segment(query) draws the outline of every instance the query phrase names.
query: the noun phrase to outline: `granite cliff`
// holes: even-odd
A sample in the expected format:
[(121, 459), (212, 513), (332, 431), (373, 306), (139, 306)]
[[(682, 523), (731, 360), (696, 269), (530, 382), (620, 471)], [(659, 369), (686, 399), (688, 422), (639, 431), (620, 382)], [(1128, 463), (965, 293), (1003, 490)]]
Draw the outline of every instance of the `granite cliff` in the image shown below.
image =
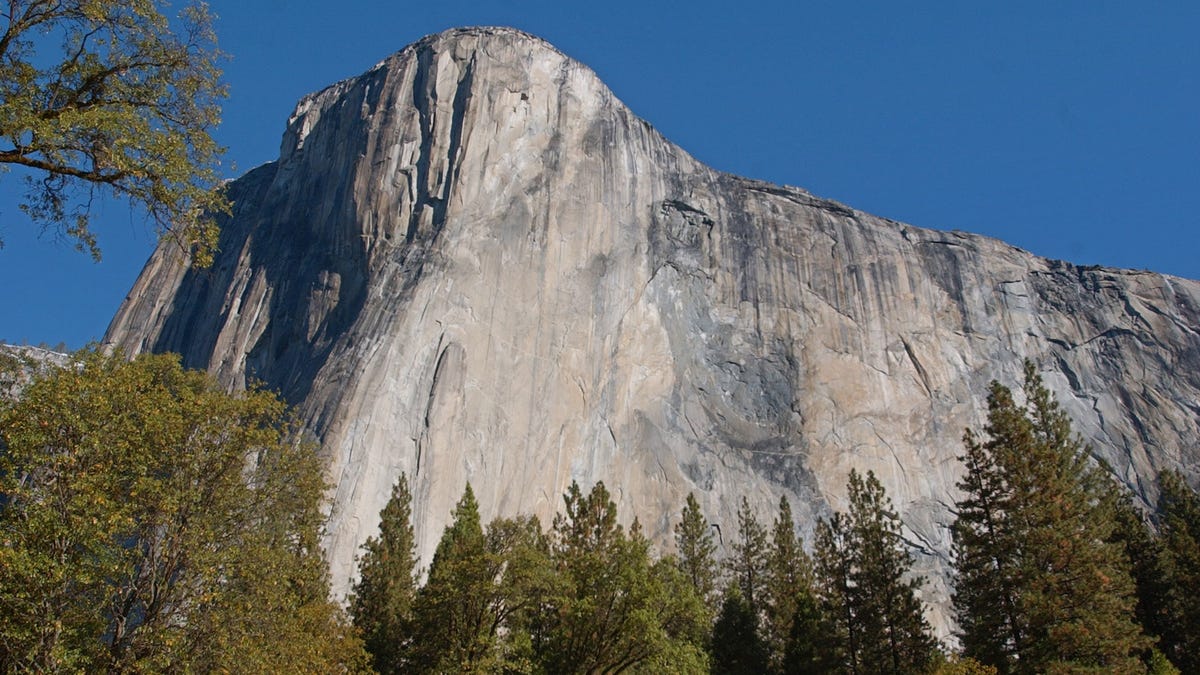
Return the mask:
[(426, 562), (465, 482), (471, 480), (485, 515), (555, 512), (567, 483), (606, 481), (626, 518), (638, 513), (648, 534), (666, 543), (686, 493), (694, 490), (711, 519), (733, 532), (736, 503), (745, 494), (768, 518), (781, 494), (789, 496), (807, 533), (816, 518), (843, 506), (848, 469), (874, 470), (886, 485), (933, 581), (926, 590), (938, 625), (946, 626), (948, 530), (963, 427), (982, 425), (983, 392), (992, 378), (1016, 385), (1023, 359), (1032, 358), (1094, 449), (1135, 492), (1152, 499), (1152, 475), (1162, 467), (1183, 468), (1195, 481), (1200, 450), (1200, 283), (1147, 272), (1083, 267), (1044, 259), (981, 235), (927, 230), (872, 216), (797, 189), (740, 178), (705, 167), (629, 111), (590, 71), (541, 40), (508, 28), (451, 30), (417, 42), (367, 72), (301, 100), (288, 123), (278, 158), (229, 185), (235, 212), (222, 223), (219, 255), (211, 269), (196, 269), (170, 244), (156, 250), (107, 332), (106, 344), (127, 351), (178, 351), (189, 366), (207, 368), (232, 389), (260, 379), (293, 403), (330, 462), (332, 510), (327, 542), (336, 586), (344, 591), (358, 546), (372, 533), (393, 481), (404, 470), (413, 481), (418, 539)]

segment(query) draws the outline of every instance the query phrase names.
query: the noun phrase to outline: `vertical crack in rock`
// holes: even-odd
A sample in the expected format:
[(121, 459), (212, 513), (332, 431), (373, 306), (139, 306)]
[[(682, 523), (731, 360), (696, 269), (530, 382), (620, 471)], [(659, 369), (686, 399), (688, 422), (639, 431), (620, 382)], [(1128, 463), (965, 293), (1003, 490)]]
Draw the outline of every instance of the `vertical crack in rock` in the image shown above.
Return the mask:
[(449, 342), (442, 348), (439, 342), (439, 353), (430, 386), (423, 416), (423, 424), (414, 473), (419, 476), (422, 458), (422, 451), (430, 445), (430, 435), (443, 432), (444, 426), (451, 423), (462, 394), (465, 355), (462, 346), (456, 342)]

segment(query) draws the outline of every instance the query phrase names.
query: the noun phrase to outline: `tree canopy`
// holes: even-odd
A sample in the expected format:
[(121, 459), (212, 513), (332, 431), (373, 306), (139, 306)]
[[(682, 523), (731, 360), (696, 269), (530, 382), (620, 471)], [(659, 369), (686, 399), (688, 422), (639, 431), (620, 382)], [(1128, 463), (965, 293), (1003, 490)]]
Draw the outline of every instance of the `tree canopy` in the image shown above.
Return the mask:
[(1162, 633), (1162, 649), (1183, 672), (1200, 672), (1200, 572), (1200, 493), (1190, 487), (1179, 471), (1163, 471), (1159, 477), (1161, 491), (1158, 508), (1158, 514), (1162, 536), (1161, 568), (1165, 576), (1164, 629)]
[(154, 222), (157, 230), (192, 250), (199, 265), (210, 263), (217, 233), (211, 215), (229, 208), (220, 191), (216, 167), (222, 150), (210, 135), (219, 121), (220, 103), (226, 95), (217, 64), (220, 56), (206, 4), (190, 4), (173, 20), (164, 15), (166, 0), (11, 0), (0, 7), (0, 165), (23, 168), (27, 194), (21, 208), (37, 226), (54, 231), (98, 259), (101, 251), (89, 220), (90, 206), (97, 197), (107, 194), (126, 199)]
[(766, 529), (758, 520), (754, 510), (744, 495), (737, 513), (738, 525), (737, 538), (732, 547), (733, 553), (724, 563), (731, 582), (737, 583), (742, 598), (750, 607), (756, 616), (761, 615), (765, 607), (764, 587), (768, 576), (769, 552), (769, 541)]
[(689, 582), (679, 571), (674, 562), (657, 566), (650, 558), (649, 543), (641, 534), (636, 519), (627, 535), (617, 521), (616, 506), (602, 481), (597, 483), (586, 496), (574, 481), (564, 496), (564, 511), (555, 517), (551, 533), (552, 558), (561, 581), (560, 591), (549, 602), (555, 617), (550, 626), (544, 661), (549, 672), (613, 673), (650, 665), (668, 653), (675, 658), (679, 672), (690, 672), (703, 662), (700, 632), (695, 625), (705, 613)]
[(69, 365), (35, 374), (16, 400), (0, 401), (0, 583), (0, 672), (201, 671), (283, 671), (301, 662), (321, 671), (365, 667), (364, 654), (328, 595), (327, 567), (318, 544), (323, 486), (320, 466), (311, 446), (294, 443), (288, 413), (276, 396), (256, 390), (234, 397), (221, 392), (205, 374), (182, 369), (176, 356), (141, 356), (131, 362), (90, 352), (74, 354)]
[(767, 672), (770, 653), (762, 632), (757, 613), (743, 597), (738, 584), (730, 584), (726, 590), (713, 628), (710, 646), (711, 658), (711, 672), (717, 675), (756, 675)]
[(708, 603), (715, 592), (719, 568), (716, 561), (716, 547), (709, 523), (704, 516), (693, 493), (689, 493), (681, 514), (681, 519), (674, 527), (677, 563), (681, 572), (687, 577), (698, 597)]
[(505, 559), (490, 551), (480, 518), (478, 505), (469, 482), (454, 511), (452, 523), (446, 527), (433, 558), (427, 582), (417, 595), (414, 610), (412, 672), (445, 673), (484, 673), (502, 670), (498, 638), (505, 615), (504, 595), (500, 585)]
[[(788, 499), (781, 497), (767, 554), (767, 572), (764, 585), (765, 607), (765, 627), (771, 652), (772, 670), (783, 671), (785, 663), (799, 664), (803, 662), (802, 654), (815, 646), (818, 635), (809, 631), (811, 625), (794, 626), (797, 617), (814, 608), (812, 563), (803, 548), (803, 543), (796, 533), (796, 526)], [(801, 621), (809, 617), (801, 616)]]
[(917, 595), (925, 580), (911, 575), (913, 559), (901, 537), (899, 518), (878, 479), (869, 470), (865, 477), (851, 469), (848, 482), (849, 512), (845, 516), (838, 514), (818, 526), (814, 555), (819, 597), (827, 620), (830, 652), (822, 657), (833, 670), (852, 673), (923, 673), (930, 669), (937, 652), (937, 644), (923, 614), (923, 607)]
[(1088, 452), (1030, 362), (1025, 363), (1024, 404), (1017, 403), (1008, 387), (992, 382), (988, 398), (988, 422), (983, 440), (969, 430), (964, 436), (966, 475), (960, 484), (964, 497), (957, 503), (959, 516), (953, 528), (957, 574), (955, 599), (965, 654), (1003, 672), (1138, 672), (1144, 668), (1137, 657), (1149, 645), (1134, 617), (1136, 596), (1125, 546), (1114, 540), (1117, 527), (1116, 502), (1110, 481)]
[(409, 635), (413, 602), (417, 590), (416, 543), (411, 518), (411, 493), (406, 475), (402, 474), (394, 485), (390, 498), (380, 514), (380, 536), (369, 538), (362, 547), (363, 553), (358, 563), (359, 578), (354, 584), (349, 603), (349, 609), (355, 625), (361, 633), (377, 672), (384, 674), (402, 672), (408, 646), (402, 636)]

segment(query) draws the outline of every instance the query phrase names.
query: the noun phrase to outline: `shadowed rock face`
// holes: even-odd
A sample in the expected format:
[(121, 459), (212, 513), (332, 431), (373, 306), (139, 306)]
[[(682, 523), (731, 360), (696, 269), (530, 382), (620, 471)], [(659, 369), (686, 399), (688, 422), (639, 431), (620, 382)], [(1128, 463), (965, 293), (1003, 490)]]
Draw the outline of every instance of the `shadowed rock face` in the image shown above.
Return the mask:
[(374, 531), (391, 486), (402, 470), (412, 479), (419, 549), (426, 562), (466, 481), (471, 481), (486, 516), (523, 512), (552, 515), (569, 481), (610, 484), (624, 518), (638, 514), (647, 533), (664, 543), (689, 490), (729, 535), (743, 494), (769, 519), (781, 493), (790, 497), (806, 535), (818, 517), (844, 505), (848, 469), (874, 470), (887, 487), (934, 582), (926, 589), (938, 626), (947, 627), (945, 567), (962, 429), (982, 426), (985, 387), (992, 378), (1016, 386), (1024, 357), (1035, 359), (1079, 430), (1128, 485), (1149, 499), (1153, 473), (1168, 466), (1196, 473), (1200, 430), (1200, 284), (1169, 276), (1048, 261), (989, 238), (921, 229), (865, 214), (798, 189), (742, 179), (703, 166), (625, 108), (591, 71), (536, 38), (510, 29), (451, 30), (419, 41), (365, 73), (302, 100), (288, 123), (279, 158), (230, 184), (235, 213), (223, 225), (219, 256), (210, 270), (195, 270), (169, 245), (156, 251), (110, 327), (105, 343), (128, 351), (179, 351), (188, 366), (207, 368), (232, 389), (260, 379), (292, 402), (330, 460), (332, 511), (327, 540), (336, 586), (344, 592), (358, 546)]

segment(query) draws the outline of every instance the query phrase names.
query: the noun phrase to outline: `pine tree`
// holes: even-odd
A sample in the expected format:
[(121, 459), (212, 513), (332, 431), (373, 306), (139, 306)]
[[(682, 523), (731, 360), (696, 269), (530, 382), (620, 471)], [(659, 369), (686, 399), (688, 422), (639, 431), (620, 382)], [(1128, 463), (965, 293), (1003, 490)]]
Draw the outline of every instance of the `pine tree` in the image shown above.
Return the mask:
[(443, 672), (474, 673), (493, 672), (498, 656), (497, 635), (501, 627), (499, 617), (495, 611), (499, 597), (498, 577), (502, 567), (502, 560), (489, 552), (473, 490), (468, 482), (454, 511), (452, 523), (445, 528), (431, 564), (427, 581), (417, 594), (414, 604), (414, 632), (412, 664), (415, 672), (439, 673)]
[(359, 561), (359, 577), (353, 586), (349, 607), (354, 624), (362, 634), (376, 671), (385, 675), (403, 671), (410, 640), (412, 605), (416, 590), (416, 547), (411, 517), (411, 494), (406, 475), (402, 473), (393, 487), (389, 500), (380, 514), (380, 532), (378, 537), (370, 537), (363, 546), (363, 554)]
[(820, 661), (830, 669), (848, 673), (924, 673), (930, 668), (937, 650), (917, 594), (924, 580), (910, 577), (912, 558), (901, 541), (899, 519), (879, 482), (870, 471), (865, 478), (852, 469), (848, 485), (850, 508), (848, 515), (838, 514), (818, 525), (815, 550), (816, 584), (829, 648)]
[(957, 558), (956, 609), (963, 624), (966, 653), (1005, 672), (1066, 672), (1099, 669), (1115, 672), (1136, 672), (1142, 668), (1136, 656), (1149, 646), (1133, 619), (1134, 599), (1128, 561), (1120, 544), (1113, 542), (1115, 518), (1104, 475), (1090, 461), (1089, 454), (1029, 361), (1025, 364), (1024, 406), (1018, 406), (1007, 389), (994, 381), (988, 397), (988, 439), (980, 445), (968, 431), (966, 441), (964, 497), (958, 504), (960, 517), (954, 528)]
[(676, 564), (656, 565), (650, 561), (649, 544), (635, 521), (627, 537), (617, 522), (616, 507), (603, 483), (597, 483), (586, 497), (574, 482), (564, 497), (565, 512), (556, 515), (552, 531), (552, 557), (560, 578), (557, 594), (547, 601), (545, 641), (538, 658), (547, 671), (567, 673), (619, 672), (660, 663), (666, 654), (676, 654), (681, 668), (700, 668), (704, 661), (701, 650), (694, 645), (699, 616), (681, 616), (680, 612), (701, 611), (699, 602), (685, 602), (695, 598), (680, 576), (671, 576)]
[(1165, 471), (1159, 475), (1160, 495), (1158, 506), (1163, 552), (1162, 564), (1170, 590), (1167, 606), (1168, 617), (1162, 635), (1161, 648), (1168, 658), (1185, 673), (1200, 672), (1200, 494), (1190, 488), (1182, 475), (1176, 471)]
[(708, 521), (703, 515), (693, 493), (688, 494), (681, 516), (681, 520), (674, 527), (678, 567), (691, 584), (697, 596), (707, 607), (712, 600), (716, 591), (718, 568), (715, 556), (716, 548)]
[(864, 673), (861, 656), (862, 637), (854, 593), (851, 583), (852, 562), (850, 555), (852, 544), (847, 521), (843, 514), (835, 512), (831, 517), (817, 524), (814, 546), (814, 582), (822, 624), (822, 631), (828, 638), (822, 651), (822, 661), (829, 666), (829, 671), (855, 674)]
[(759, 675), (767, 670), (769, 659), (769, 650), (760, 633), (758, 615), (742, 595), (737, 584), (730, 584), (725, 593), (717, 620), (714, 625), (710, 648), (711, 660), (711, 672), (715, 675)]
[(791, 633), (785, 646), (783, 660), (779, 672), (785, 675), (821, 675), (833, 669), (828, 660), (828, 645), (830, 638), (825, 620), (814, 593), (811, 589), (800, 594), (797, 598), (791, 624)]
[(851, 597), (862, 636), (862, 663), (867, 672), (885, 673), (917, 673), (926, 671), (937, 649), (917, 595), (925, 579), (911, 576), (912, 557), (902, 542), (899, 519), (881, 484), (871, 471), (864, 478), (852, 469), (849, 478), (849, 529), (851, 546), (849, 552), (852, 563), (850, 574)]
[(1004, 674), (1024, 645), (1029, 628), (1020, 610), (1017, 558), (1019, 540), (1011, 531), (1011, 499), (1002, 473), (990, 457), (989, 447), (1029, 448), (1033, 443), (1028, 421), (1017, 414), (1007, 389), (994, 382), (989, 397), (990, 421), (986, 431), (992, 439), (986, 448), (969, 429), (964, 434), (965, 455), (961, 457), (967, 470), (958, 486), (964, 496), (957, 504), (958, 516), (952, 527), (957, 580), (954, 601), (964, 655), (997, 668)]
[(759, 522), (746, 497), (743, 497), (741, 506), (738, 511), (738, 540), (733, 546), (733, 555), (725, 562), (728, 572), (733, 582), (737, 584), (742, 597), (754, 611), (756, 615), (762, 615), (765, 601), (764, 597), (767, 574), (769, 545), (766, 530)]
[[(772, 535), (767, 555), (766, 577), (764, 585), (765, 607), (765, 627), (766, 641), (770, 648), (772, 669), (778, 672), (782, 669), (789, 643), (803, 639), (818, 640), (818, 634), (807, 635), (793, 631), (793, 624), (800, 604), (812, 601), (812, 563), (803, 549), (801, 539), (796, 535), (795, 524), (787, 497), (781, 496), (778, 514), (773, 524)], [(802, 650), (800, 644), (793, 644), (792, 650), (797, 653)]]
[[(1110, 498), (1113, 504), (1116, 524), (1111, 541), (1121, 546), (1130, 562), (1130, 570), (1136, 590), (1135, 619), (1149, 638), (1158, 641), (1171, 632), (1176, 624), (1170, 614), (1172, 584), (1165, 560), (1165, 550), (1161, 540), (1142, 512), (1134, 503), (1130, 491), (1120, 488), (1114, 480), (1110, 487)], [(1157, 647), (1142, 655), (1143, 661), (1152, 666), (1155, 660), (1164, 657)]]

